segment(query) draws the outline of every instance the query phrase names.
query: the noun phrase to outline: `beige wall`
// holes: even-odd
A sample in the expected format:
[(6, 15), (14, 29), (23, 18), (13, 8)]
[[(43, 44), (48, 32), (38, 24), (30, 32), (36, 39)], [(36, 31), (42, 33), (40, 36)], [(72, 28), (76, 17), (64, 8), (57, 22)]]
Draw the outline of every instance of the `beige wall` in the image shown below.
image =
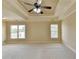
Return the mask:
[(6, 38), (6, 23), (4, 21), (2, 24), (2, 40), (3, 42)]
[(37, 42), (45, 42), (51, 40), (48, 38), (50, 38), (49, 34), (50, 36), (49, 30), (50, 30), (49, 26), (49, 22), (44, 22), (40, 21), (42, 22), (38, 21), (40, 22), (30, 22), (29, 25), (30, 29), (29, 32), (30, 30), (29, 34), (30, 38), (29, 36), (29, 40)]
[[(26, 36), (27, 34), (26, 40), (10, 40), (10, 38), (8, 42), (8, 39), (4, 36), (6, 36), (6, 30), (5, 32), (6, 28), (6, 24), (4, 22), (3, 29), (3, 39), (6, 39), (7, 43), (45, 43), (52, 42), (50, 38), (50, 22), (48, 21), (25, 21), (27, 27), (26, 30), (27, 30), (26, 33), (27, 33)], [(13, 22), (12, 20), (11, 22)]]
[(49, 23), (47, 22), (34, 22), (30, 23), (31, 30), (30, 28), (31, 33), (30, 31), (31, 36), (31, 40), (42, 41), (49, 40), (49, 33), (48, 35), (49, 31)]
[[(20, 21), (25, 24), (25, 22), (27, 27), (26, 29), (27, 31), (26, 31), (26, 35), (27, 35), (26, 40), (18, 40), (16, 39), (16, 40), (13, 40), (9, 38), (7, 35), (6, 38), (3, 38), (7, 40), (5, 42), (7, 42), (7, 43), (54, 43), (54, 42), (60, 42), (60, 37), (59, 40), (55, 40), (53, 41), (51, 40), (51, 38), (50, 38), (50, 25), (52, 22), (54, 23), (54, 21), (51, 22), (51, 21), (28, 21), (26, 20), (26, 21)], [(13, 23), (13, 24), (16, 23), (16, 21), (7, 22), (7, 24), (4, 23), (3, 29), (6, 30), (5, 26), (6, 27), (6, 25), (8, 26), (9, 25)], [(6, 31), (4, 32), (3, 36), (6, 35)], [(9, 33), (9, 30), (7, 30), (7, 33)], [(17, 23), (21, 24), (20, 22)], [(60, 23), (59, 21), (57, 23)], [(56, 21), (55, 22), (56, 22)], [(7, 27), (8, 28), (8, 27)], [(8, 35), (8, 34), (7, 34)]]
[(75, 13), (77, 12), (73, 12), (72, 14), (64, 19), (62, 23), (62, 36), (63, 42), (66, 46), (67, 44), (67, 48), (68, 47), (74, 51), (76, 50), (76, 14)]

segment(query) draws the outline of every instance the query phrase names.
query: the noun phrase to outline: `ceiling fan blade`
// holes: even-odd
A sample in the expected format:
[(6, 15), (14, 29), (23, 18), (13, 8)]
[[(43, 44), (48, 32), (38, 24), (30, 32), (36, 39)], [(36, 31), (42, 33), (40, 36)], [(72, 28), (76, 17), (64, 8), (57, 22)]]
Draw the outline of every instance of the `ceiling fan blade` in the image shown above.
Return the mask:
[(40, 13), (43, 14), (42, 10)]
[(24, 4), (32, 6), (35, 4), (28, 3), (23, 1)]
[(41, 6), (42, 8), (51, 9), (53, 8), (49, 6)]
[(33, 11), (33, 9), (31, 9), (27, 12), (29, 12)]

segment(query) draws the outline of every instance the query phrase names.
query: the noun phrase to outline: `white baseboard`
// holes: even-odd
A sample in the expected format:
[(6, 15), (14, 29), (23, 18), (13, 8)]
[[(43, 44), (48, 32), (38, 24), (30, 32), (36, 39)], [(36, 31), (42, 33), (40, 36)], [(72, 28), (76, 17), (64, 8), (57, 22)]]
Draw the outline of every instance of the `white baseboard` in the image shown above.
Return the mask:
[(63, 43), (63, 44), (75, 53), (76, 53), (76, 50), (71, 47), (67, 44)]

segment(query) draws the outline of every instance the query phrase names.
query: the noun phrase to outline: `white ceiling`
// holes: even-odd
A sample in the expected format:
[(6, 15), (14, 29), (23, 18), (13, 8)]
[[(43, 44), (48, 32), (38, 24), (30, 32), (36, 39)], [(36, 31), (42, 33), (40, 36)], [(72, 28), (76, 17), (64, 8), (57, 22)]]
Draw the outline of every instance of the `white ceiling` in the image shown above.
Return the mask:
[[(52, 6), (52, 9), (50, 10), (44, 10), (43, 8), (44, 14), (42, 15), (37, 15), (32, 12), (33, 13), (29, 13), (26, 11), (32, 8), (31, 6), (25, 6), (26, 8), (26, 10), (24, 9), (22, 5), (17, 2), (17, 0), (3, 0), (3, 10), (2, 15), (3, 13), (2, 17), (4, 18), (11, 19), (15, 20), (13, 19), (18, 19), (19, 21), (19, 19), (23, 20), (24, 18), (24, 20), (29, 19), (43, 19), (41, 20), (46, 19), (51, 19), (57, 17), (55, 18), (59, 17), (61, 20), (62, 16), (63, 18), (65, 14), (66, 17), (67, 14), (65, 13), (69, 13), (67, 11), (71, 6), (72, 8), (71, 7), (72, 10), (76, 8), (74, 8), (75, 6), (74, 7), (75, 4), (75, 0), (58, 0), (60, 1), (56, 0), (43, 0), (42, 5)], [(34, 3), (35, 0), (24, 0), (29, 3)], [(56, 6), (56, 10), (55, 8)], [(58, 4), (57, 5), (57, 3), (58, 3)], [(71, 11), (71, 10), (70, 9), (70, 11)]]

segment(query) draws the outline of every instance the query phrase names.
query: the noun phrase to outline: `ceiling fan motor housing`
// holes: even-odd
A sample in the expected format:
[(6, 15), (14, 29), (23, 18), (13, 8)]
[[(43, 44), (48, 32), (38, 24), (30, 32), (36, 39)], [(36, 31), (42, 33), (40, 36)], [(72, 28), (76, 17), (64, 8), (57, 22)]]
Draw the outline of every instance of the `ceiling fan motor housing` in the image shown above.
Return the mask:
[(42, 6), (37, 3), (34, 3), (34, 5), (37, 9), (41, 7)]

